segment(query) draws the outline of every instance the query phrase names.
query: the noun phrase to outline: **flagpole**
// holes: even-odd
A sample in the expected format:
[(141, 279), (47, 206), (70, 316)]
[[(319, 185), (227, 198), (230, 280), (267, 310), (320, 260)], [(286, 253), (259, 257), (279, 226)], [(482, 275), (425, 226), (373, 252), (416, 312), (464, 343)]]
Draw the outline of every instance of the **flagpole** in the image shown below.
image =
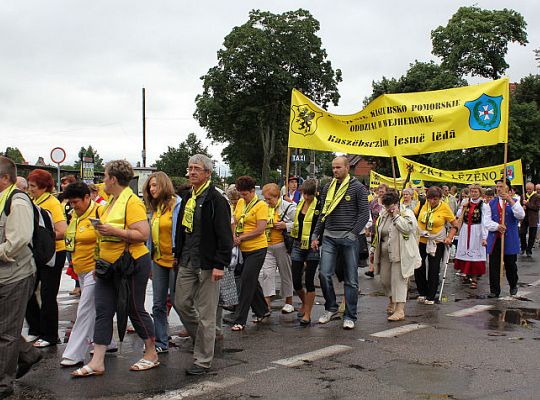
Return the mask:
[[(500, 265), (500, 288), (503, 284), (504, 264), (505, 237), (505, 236), (506, 231), (501, 237), (501, 242)], [(508, 141), (504, 145), (504, 168), (503, 181), (506, 187), (505, 192), (507, 193), (509, 189), (506, 184), (507, 178), (507, 168), (508, 146)], [(501, 219), (501, 225), (505, 225), (506, 201), (506, 199), (503, 203)]]
[(287, 156), (286, 170), (285, 181), (286, 196), (288, 196), (288, 186), (289, 188), (288, 181), (290, 169), (291, 150), (291, 149), (292, 148), (288, 147)]
[(396, 172), (395, 168), (394, 157), (391, 157), (392, 171), (394, 183), (394, 187), (397, 191), (398, 190), (397, 186), (396, 177)]

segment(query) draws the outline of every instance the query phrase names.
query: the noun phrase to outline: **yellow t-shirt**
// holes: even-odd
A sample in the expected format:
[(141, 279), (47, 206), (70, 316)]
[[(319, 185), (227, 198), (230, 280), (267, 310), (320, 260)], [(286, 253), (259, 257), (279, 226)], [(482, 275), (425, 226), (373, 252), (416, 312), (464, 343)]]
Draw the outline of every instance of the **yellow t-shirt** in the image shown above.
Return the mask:
[[(64, 210), (64, 206), (59, 202), (57, 198), (50, 194), (45, 200), (40, 203), (36, 203), (36, 204), (50, 212), (52, 217), (53, 225), (60, 221), (66, 221), (66, 218)], [(60, 240), (56, 240), (56, 252), (62, 251), (66, 250), (64, 238)]]
[[(283, 230), (280, 230), (273, 228), (270, 231), (270, 241), (268, 241), (269, 246), (270, 245), (275, 245), (284, 242)], [(274, 215), (274, 226), (278, 221), (279, 223), (279, 215), (276, 208)]]
[(75, 249), (72, 253), (72, 257), (73, 267), (76, 274), (82, 274), (92, 272), (95, 268), (95, 253), (97, 232), (88, 218), (95, 218), (95, 209), (89, 216), (79, 221), (77, 225), (75, 239)]
[[(268, 205), (263, 201), (258, 201), (256, 205), (248, 212), (244, 219), (244, 233), (248, 233), (254, 231), (258, 220), (263, 220), (266, 222), (268, 219)], [(264, 230), (260, 235), (251, 239), (241, 242), (240, 246), (240, 250), (244, 252), (248, 252), (257, 250), (268, 247), (268, 243)], [(244, 206), (244, 200), (240, 199), (237, 204), (235, 211), (235, 218), (237, 222), (243, 212)]]
[[(456, 219), (452, 211), (448, 205), (441, 200), (440, 207), (439, 206), (433, 215), (433, 225), (432, 229), (430, 233), (435, 234), (439, 233), (445, 226), (446, 223), (453, 221)], [(421, 230), (426, 230), (427, 220), (425, 224), (422, 221), (427, 212), (428, 201), (426, 199), (426, 202), (418, 215), (418, 228)], [(420, 237), (420, 242), (427, 243), (427, 239), (424, 237)], [(418, 203), (415, 209), (415, 214), (417, 214), (421, 203)]]
[[(173, 245), (172, 242), (172, 236), (173, 214), (172, 209), (162, 214), (159, 221), (159, 236), (161, 257), (158, 261), (156, 254), (154, 254), (153, 259), (157, 264), (163, 267), (171, 268), (173, 267), (174, 259), (172, 252)], [(155, 211), (152, 217), (152, 223), (156, 217)]]
[[(126, 217), (126, 227), (128, 227), (136, 222), (147, 221), (146, 209), (143, 202), (135, 195), (132, 195), (127, 202)], [(108, 262), (115, 262), (122, 254), (126, 246), (126, 242), (122, 241), (118, 242), (106, 241), (100, 243), (99, 256), (102, 259)], [(138, 242), (129, 244), (129, 250), (133, 258), (137, 259), (149, 252), (144, 242)], [(102, 223), (105, 223), (105, 219), (103, 215), (105, 207), (102, 207), (99, 212), (100, 218)]]

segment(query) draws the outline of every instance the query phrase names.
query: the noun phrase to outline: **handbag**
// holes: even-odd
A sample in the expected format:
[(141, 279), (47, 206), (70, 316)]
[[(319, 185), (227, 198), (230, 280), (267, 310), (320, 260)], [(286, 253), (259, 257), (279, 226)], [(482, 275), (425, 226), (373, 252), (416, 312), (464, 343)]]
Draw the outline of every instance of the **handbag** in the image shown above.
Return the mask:
[(97, 259), (96, 261), (95, 270), (95, 274), (97, 278), (105, 280), (112, 280), (114, 277), (114, 264), (106, 261), (102, 259)]
[(219, 306), (230, 307), (237, 305), (239, 303), (238, 298), (238, 292), (235, 277), (235, 269), (239, 263), (243, 262), (241, 252), (238, 246), (235, 246), (232, 250), (231, 262), (229, 266), (224, 268), (224, 275), (220, 282)]

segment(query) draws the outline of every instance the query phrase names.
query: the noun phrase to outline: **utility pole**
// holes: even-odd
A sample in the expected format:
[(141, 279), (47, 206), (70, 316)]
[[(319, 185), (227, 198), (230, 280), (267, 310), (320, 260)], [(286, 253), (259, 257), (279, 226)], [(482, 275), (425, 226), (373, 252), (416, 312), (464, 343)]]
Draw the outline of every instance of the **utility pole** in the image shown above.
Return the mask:
[(145, 169), (146, 165), (146, 127), (145, 106), (145, 89), (143, 86), (142, 91), (142, 120), (143, 126), (142, 124), (143, 130), (142, 128), (143, 137), (143, 141), (142, 160), (142, 165)]

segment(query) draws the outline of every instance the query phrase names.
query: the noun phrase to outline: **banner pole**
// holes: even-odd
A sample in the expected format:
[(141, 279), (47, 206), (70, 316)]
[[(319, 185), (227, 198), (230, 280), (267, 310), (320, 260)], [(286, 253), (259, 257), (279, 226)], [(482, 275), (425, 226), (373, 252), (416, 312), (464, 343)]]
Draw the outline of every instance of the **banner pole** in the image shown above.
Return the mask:
[(290, 169), (291, 150), (291, 149), (292, 148), (288, 147), (287, 154), (286, 172), (285, 179), (285, 187), (286, 191), (285, 195), (288, 196), (288, 181)]
[[(504, 260), (505, 240), (505, 234), (503, 234), (501, 238), (501, 242), (500, 265), (500, 288), (503, 284), (504, 264)], [(509, 189), (506, 184), (507, 176), (507, 167), (508, 145), (507, 141), (504, 145), (504, 169), (503, 180), (506, 188), (505, 191), (507, 193)], [(505, 225), (506, 201), (506, 199), (503, 203), (501, 219), (501, 225)]]
[(396, 177), (395, 165), (394, 161), (394, 157), (391, 157), (392, 171), (394, 183), (394, 187), (397, 191), (398, 190), (397, 186)]

